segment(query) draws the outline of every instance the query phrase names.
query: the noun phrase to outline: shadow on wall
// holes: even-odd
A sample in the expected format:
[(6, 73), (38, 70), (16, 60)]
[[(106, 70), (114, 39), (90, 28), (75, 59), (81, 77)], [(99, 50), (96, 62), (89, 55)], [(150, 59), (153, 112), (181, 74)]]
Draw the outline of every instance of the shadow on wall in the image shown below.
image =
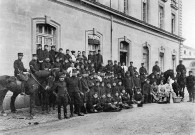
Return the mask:
[[(20, 95), (20, 93), (16, 99), (15, 104), (16, 109), (25, 108), (29, 107), (29, 105), (30, 99), (28, 95)], [(10, 109), (10, 105), (11, 97), (13, 93), (9, 91), (6, 95), (4, 101), (3, 102), (3, 106), (4, 110), (9, 110)]]

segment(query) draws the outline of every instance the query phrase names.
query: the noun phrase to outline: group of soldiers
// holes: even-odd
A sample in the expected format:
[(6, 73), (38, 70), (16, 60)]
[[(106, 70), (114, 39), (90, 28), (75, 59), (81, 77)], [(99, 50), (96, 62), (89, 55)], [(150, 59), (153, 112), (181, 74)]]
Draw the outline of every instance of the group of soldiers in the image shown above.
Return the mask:
[[(55, 46), (51, 46), (50, 52), (48, 45), (45, 45), (43, 50), (41, 45), (38, 45), (37, 53), (32, 55), (32, 59), (29, 63), (30, 71), (33, 75), (40, 71), (50, 71), (53, 69), (58, 69), (58, 77), (55, 82), (51, 89), (56, 96), (57, 100), (58, 110), (58, 118), (61, 119), (61, 105), (64, 109), (64, 118), (68, 118), (66, 108), (69, 102), (70, 108), (71, 117), (73, 117), (75, 112), (79, 116), (83, 116), (83, 113), (89, 113), (105, 111), (119, 111), (123, 108), (126, 109), (131, 108), (131, 103), (137, 103), (139, 107), (144, 103), (153, 102), (153, 99), (151, 95), (153, 89), (152, 85), (159, 85), (164, 78), (157, 61), (155, 63), (152, 70), (152, 74), (148, 76), (147, 70), (144, 66), (144, 63), (140, 63), (142, 64), (138, 72), (137, 68), (133, 66), (132, 60), (129, 67), (126, 66), (126, 63), (121, 63), (116, 61), (108, 60), (108, 63), (105, 67), (103, 63), (103, 58), (99, 49), (98, 52), (90, 51), (88, 58), (85, 51), (78, 51), (76, 56), (76, 51), (71, 51), (71, 55), (69, 49), (67, 49), (65, 55), (61, 47), (57, 53)], [(24, 66), (22, 62), (23, 53), (18, 53), (18, 59), (14, 63), (14, 74), (19, 80), (24, 81), (19, 74), (28, 71)], [(182, 72), (186, 70), (181, 60), (180, 63), (177, 67), (177, 72)], [(189, 85), (188, 89), (192, 89), (191, 82), (193, 79), (193, 85), (195, 80), (192, 75), (186, 78)]]

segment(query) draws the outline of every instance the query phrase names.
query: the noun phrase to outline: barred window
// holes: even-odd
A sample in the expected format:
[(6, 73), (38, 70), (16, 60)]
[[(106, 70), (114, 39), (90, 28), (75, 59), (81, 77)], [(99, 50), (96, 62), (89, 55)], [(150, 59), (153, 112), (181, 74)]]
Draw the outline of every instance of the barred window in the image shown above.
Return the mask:
[(98, 52), (96, 51), (100, 50), (100, 37), (99, 37), (96, 35), (88, 35), (88, 52), (92, 51), (93, 52)]
[(147, 22), (148, 14), (148, 1), (147, 0), (143, 0), (142, 5), (142, 20), (145, 22)]
[(171, 31), (174, 35), (175, 31), (176, 25), (175, 27), (176, 23), (176, 18), (175, 14), (172, 13), (171, 24)]
[(127, 14), (128, 12), (128, 0), (124, 0), (124, 13)]
[(159, 8), (159, 26), (162, 30), (164, 27), (164, 7), (160, 5)]
[(37, 24), (36, 27), (36, 42), (37, 46), (39, 44), (41, 44), (43, 48), (44, 45), (48, 45), (50, 48), (52, 45), (56, 45), (56, 28), (48, 24)]

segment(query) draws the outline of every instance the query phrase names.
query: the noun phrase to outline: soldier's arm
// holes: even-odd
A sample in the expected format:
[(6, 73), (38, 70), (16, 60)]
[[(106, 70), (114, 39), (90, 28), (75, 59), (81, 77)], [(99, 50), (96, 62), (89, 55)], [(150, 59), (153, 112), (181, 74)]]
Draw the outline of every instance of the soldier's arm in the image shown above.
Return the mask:
[(30, 69), (32, 72), (36, 72), (36, 71), (32, 62), (30, 62), (29, 65)]
[(14, 69), (18, 71), (19, 70), (17, 61), (14, 61)]

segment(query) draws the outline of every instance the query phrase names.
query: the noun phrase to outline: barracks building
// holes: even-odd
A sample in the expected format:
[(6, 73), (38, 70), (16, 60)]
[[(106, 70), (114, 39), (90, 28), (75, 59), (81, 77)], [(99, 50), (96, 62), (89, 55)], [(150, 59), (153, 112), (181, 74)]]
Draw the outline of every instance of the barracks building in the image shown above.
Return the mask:
[(0, 0), (0, 37), (1, 37), (0, 44), (0, 75), (14, 75), (13, 63), (17, 58), (17, 53), (23, 51), (24, 55), (23, 61), (26, 68), (29, 68), (28, 64), (32, 57), (32, 54), (36, 52), (37, 44), (48, 45), (56, 45), (57, 50), (60, 48), (78, 51), (86, 51), (88, 55), (90, 50), (93, 51), (100, 49), (104, 59), (104, 63), (107, 64), (107, 60), (115, 60), (126, 63), (128, 66), (130, 61), (133, 61), (135, 65), (138, 69), (143, 61), (150, 74), (154, 63), (158, 60), (162, 71), (169, 69), (175, 69), (180, 57), (180, 51), (184, 40), (182, 37), (182, 0)]

